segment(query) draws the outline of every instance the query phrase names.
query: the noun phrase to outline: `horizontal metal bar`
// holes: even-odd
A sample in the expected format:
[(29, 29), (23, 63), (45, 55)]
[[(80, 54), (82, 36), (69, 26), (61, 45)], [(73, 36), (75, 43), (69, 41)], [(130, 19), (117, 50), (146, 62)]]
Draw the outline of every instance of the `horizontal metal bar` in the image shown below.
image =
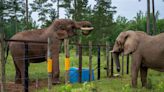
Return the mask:
[(11, 42), (17, 42), (30, 43), (40, 43), (47, 44), (47, 42), (40, 41), (36, 41), (26, 40), (20, 40), (8, 39), (4, 39), (4, 41)]

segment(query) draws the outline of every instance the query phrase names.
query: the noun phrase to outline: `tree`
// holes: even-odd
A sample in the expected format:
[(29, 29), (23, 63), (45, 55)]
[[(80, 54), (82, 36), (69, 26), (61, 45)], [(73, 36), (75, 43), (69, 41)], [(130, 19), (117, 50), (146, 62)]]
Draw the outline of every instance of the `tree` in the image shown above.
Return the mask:
[[(148, 34), (150, 34), (150, 0), (147, 0), (147, 29), (146, 29)], [(140, 1), (142, 0), (138, 0)]]
[[(152, 11), (153, 21), (152, 19), (153, 25), (153, 30), (152, 34), (155, 34), (157, 30), (157, 25), (156, 21), (157, 21), (155, 14), (155, 4), (154, 0), (152, 0)], [(150, 0), (147, 0), (147, 32), (150, 33), (149, 30), (150, 32)], [(138, 0), (140, 1), (142, 0)], [(164, 0), (163, 0), (163, 1), (164, 1)]]
[[(117, 7), (112, 6), (112, 1), (110, 0), (95, 0), (96, 2), (95, 7), (94, 5), (93, 15), (91, 16), (92, 20), (91, 22), (94, 24), (95, 29), (94, 33), (90, 34), (92, 35), (91, 40), (98, 41), (103, 43), (107, 40), (110, 40), (111, 35), (112, 37), (114, 27), (115, 25), (113, 21), (113, 14), (115, 14), (116, 13), (115, 8)], [(96, 41), (95, 43), (97, 43)]]
[[(91, 9), (89, 4), (88, 6), (88, 0), (63, 0), (61, 5), (59, 6), (65, 9), (67, 18), (73, 19), (73, 20), (77, 21), (86, 20), (90, 21), (91, 19)], [(73, 37), (71, 41), (75, 42), (79, 41), (76, 39), (80, 39), (80, 41), (84, 40), (86, 41), (86, 40), (85, 38), (87, 37), (84, 37), (79, 33), (81, 32), (77, 33), (80, 35)]]
[(87, 16), (87, 15), (89, 12), (90, 10), (91, 12), (90, 6), (88, 6), (88, 0), (63, 0), (62, 4), (59, 6), (65, 8), (67, 18), (72, 18), (74, 20), (78, 21), (85, 20)]
[(4, 8), (3, 3), (4, 5), (3, 0), (0, 0), (0, 32), (1, 34), (3, 30), (2, 26), (3, 28), (3, 12)]
[(152, 8), (153, 20), (153, 34), (155, 34), (157, 30), (156, 22), (155, 11), (155, 5), (154, 0), (152, 0)]
[(150, 0), (147, 0), (147, 33), (150, 34)]
[(5, 5), (6, 7), (4, 15), (6, 17), (3, 17), (7, 19), (5, 20), (9, 20), (12, 19), (14, 30), (15, 33), (19, 31), (18, 24), (19, 19), (25, 18), (24, 17), (25, 10), (24, 5), (25, 5), (24, 1), (20, 0), (5, 0)]
[[(41, 27), (46, 27), (47, 25), (47, 23), (48, 25), (50, 21), (51, 22), (56, 18), (57, 18), (56, 12), (55, 8), (54, 8), (52, 3), (55, 3), (57, 1), (55, 0), (51, 0), (51, 2), (48, 2), (48, 0), (34, 0), (33, 3), (30, 4), (31, 8), (32, 8), (32, 12), (38, 12), (39, 19), (37, 20), (43, 23), (42, 24)], [(53, 20), (49, 20), (49, 17), (54, 18)]]
[[(2, 7), (0, 4), (0, 15), (4, 15), (0, 17), (3, 19), (3, 27), (5, 31), (6, 37), (9, 38), (17, 32), (25, 30), (26, 25), (25, 20), (26, 19), (25, 12), (25, 2), (21, 0), (2, 0), (3, 2), (3, 3)], [(37, 27), (36, 23), (33, 23), (33, 21), (31, 17), (29, 16), (30, 28), (37, 28)], [(1, 5), (2, 3), (0, 3)], [(30, 13), (28, 14), (30, 15)]]

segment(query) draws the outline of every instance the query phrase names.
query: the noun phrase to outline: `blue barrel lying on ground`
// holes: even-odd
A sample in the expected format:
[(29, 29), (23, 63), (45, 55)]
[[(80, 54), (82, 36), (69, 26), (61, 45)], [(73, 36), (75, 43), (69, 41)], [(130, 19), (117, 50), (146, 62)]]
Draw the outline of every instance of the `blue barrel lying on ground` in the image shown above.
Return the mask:
[[(71, 67), (69, 73), (69, 79), (70, 83), (74, 83), (78, 82), (79, 73), (78, 68), (74, 67)], [(82, 71), (82, 82), (90, 81), (89, 80), (89, 69), (87, 68), (83, 68)], [(94, 80), (94, 72), (92, 68), (92, 80)]]

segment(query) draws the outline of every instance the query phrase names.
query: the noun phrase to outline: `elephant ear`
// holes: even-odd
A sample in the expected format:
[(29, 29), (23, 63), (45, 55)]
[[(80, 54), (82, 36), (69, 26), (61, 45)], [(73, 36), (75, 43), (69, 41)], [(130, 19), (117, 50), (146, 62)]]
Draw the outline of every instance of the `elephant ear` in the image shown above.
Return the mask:
[(132, 53), (136, 50), (138, 45), (138, 40), (139, 42), (137, 35), (134, 31), (128, 31), (121, 33), (117, 40), (119, 44), (120, 44), (123, 49), (125, 55)]
[(57, 32), (56, 30), (56, 35), (57, 39), (64, 39), (68, 37), (68, 34), (66, 30), (58, 30)]

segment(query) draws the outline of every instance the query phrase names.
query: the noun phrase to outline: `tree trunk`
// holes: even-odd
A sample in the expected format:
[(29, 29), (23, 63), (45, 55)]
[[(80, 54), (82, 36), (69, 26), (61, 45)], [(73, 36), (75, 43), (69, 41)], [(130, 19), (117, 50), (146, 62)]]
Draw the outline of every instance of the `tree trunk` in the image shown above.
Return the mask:
[(147, 33), (150, 34), (150, 0), (147, 0)]
[(72, 19), (76, 20), (77, 18), (77, 2), (78, 1), (74, 0), (74, 11), (75, 9), (74, 18)]
[(57, 0), (57, 17), (59, 20), (59, 0)]
[(26, 29), (28, 29), (28, 0), (26, 0)]
[(152, 7), (153, 19), (153, 34), (155, 34), (157, 30), (156, 27), (157, 29), (156, 24), (155, 9), (155, 5), (154, 0), (152, 0)]

